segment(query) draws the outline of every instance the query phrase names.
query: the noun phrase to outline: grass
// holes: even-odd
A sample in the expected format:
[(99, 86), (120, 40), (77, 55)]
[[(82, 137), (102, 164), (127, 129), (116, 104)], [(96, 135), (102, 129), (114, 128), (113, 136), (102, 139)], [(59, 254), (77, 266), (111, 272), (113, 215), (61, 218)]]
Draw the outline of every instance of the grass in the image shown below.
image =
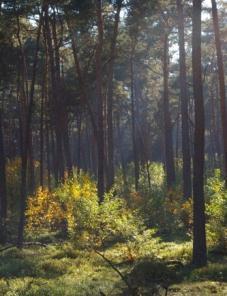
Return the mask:
[[(100, 295), (101, 292), (108, 296), (115, 295), (123, 295), (123, 291), (126, 291), (126, 285), (115, 271), (98, 255), (93, 251), (76, 249), (71, 243), (50, 244), (47, 248), (39, 247), (31, 247), (20, 250), (16, 249), (11, 249), (0, 254), (0, 296), (93, 296)], [(169, 285), (169, 290), (168, 295), (221, 295), (227, 295), (227, 256), (210, 256), (210, 260), (208, 266), (200, 269), (193, 269), (189, 262), (191, 254), (191, 242), (180, 243), (151, 241), (147, 241), (144, 248), (138, 249), (133, 253), (132, 246), (131, 249), (124, 243), (119, 243), (100, 251), (111, 260), (121, 273), (125, 275), (132, 286), (136, 284), (139, 288), (142, 295), (150, 295), (154, 288), (154, 284), (165, 285)]]

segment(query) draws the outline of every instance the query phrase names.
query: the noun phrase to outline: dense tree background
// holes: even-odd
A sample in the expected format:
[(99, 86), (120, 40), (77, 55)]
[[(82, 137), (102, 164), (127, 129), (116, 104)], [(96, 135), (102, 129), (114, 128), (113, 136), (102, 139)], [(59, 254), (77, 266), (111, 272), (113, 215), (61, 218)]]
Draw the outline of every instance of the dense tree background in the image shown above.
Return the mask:
[[(189, 222), (189, 216), (181, 218), (184, 223), (184, 232), (193, 232), (193, 263), (198, 266), (206, 265), (207, 258), (205, 226), (206, 222), (205, 204), (208, 200), (206, 194), (207, 181), (218, 171), (220, 180), (227, 181), (227, 120), (225, 74), (227, 69), (226, 50), (226, 1), (149, 0), (145, 1), (133, 0), (92, 0), (52, 1), (2, 0), (0, 4), (0, 238), (1, 244), (13, 241), (21, 248), (25, 240), (26, 214), (29, 197), (35, 195), (39, 187), (52, 191), (71, 180), (86, 173), (97, 183), (97, 194), (101, 208), (106, 194), (119, 195), (128, 202), (133, 194), (142, 200), (148, 227), (158, 227), (160, 235), (170, 231), (167, 219), (159, 222), (160, 211), (172, 206), (177, 212), (177, 205), (188, 205), (193, 198), (193, 228)], [(162, 196), (153, 190), (158, 179), (155, 171), (155, 164), (159, 166), (159, 174), (164, 166), (164, 192)], [(67, 222), (63, 221), (59, 227), (67, 233)]]

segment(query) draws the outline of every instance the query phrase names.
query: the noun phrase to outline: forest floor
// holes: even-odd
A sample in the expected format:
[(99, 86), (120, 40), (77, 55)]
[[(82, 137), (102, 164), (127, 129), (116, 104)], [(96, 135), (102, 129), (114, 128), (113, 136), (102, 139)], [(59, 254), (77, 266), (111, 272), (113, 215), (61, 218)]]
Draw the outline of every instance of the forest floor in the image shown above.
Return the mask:
[[(125, 243), (117, 243), (104, 249), (98, 251), (106, 257), (107, 261), (101, 257), (95, 250), (82, 250), (69, 243), (53, 243), (45, 247), (31, 246), (20, 250), (13, 248), (0, 253), (0, 295), (9, 296), (70, 296), (133, 295), (128, 292), (126, 283), (127, 281), (132, 289), (138, 287), (136, 295), (168, 295), (174, 296), (181, 295), (197, 296), (214, 295), (227, 295), (227, 255), (219, 255), (209, 254), (209, 266), (195, 270), (188, 262), (191, 255), (191, 242), (161, 242), (157, 243), (151, 242), (149, 248), (149, 244), (140, 251), (135, 252)], [(155, 290), (159, 290), (159, 294), (152, 294)], [(107, 262), (109, 260), (113, 264), (114, 268)], [(123, 280), (118, 272), (120, 272), (124, 278)], [(168, 287), (167, 294), (165, 288)]]

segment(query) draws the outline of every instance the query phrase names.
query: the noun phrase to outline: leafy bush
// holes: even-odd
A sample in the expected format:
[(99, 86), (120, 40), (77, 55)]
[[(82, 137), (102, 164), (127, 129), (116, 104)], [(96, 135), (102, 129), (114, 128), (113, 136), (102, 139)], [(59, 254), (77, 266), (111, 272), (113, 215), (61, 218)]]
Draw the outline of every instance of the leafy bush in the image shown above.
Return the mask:
[(98, 201), (96, 185), (86, 174), (82, 174), (67, 181), (61, 185), (56, 189), (54, 193), (55, 197), (63, 203), (65, 210), (65, 217), (67, 221), (68, 226), (68, 230), (71, 235), (75, 235), (79, 236), (86, 232), (90, 233), (96, 225), (96, 219), (98, 211)]
[(98, 228), (97, 226), (98, 233), (98, 237), (104, 242), (116, 240), (120, 241), (133, 239), (133, 237), (139, 233), (143, 228), (143, 224), (136, 210), (133, 210), (127, 207), (126, 201), (120, 198), (113, 197), (112, 193), (106, 195), (103, 203), (100, 205), (98, 219)]
[(113, 193), (106, 194), (103, 203), (99, 205), (97, 194), (96, 184), (86, 175), (82, 174), (81, 176), (67, 181), (62, 184), (54, 191), (50, 192), (46, 189), (39, 188), (34, 196), (31, 196), (28, 201), (28, 205), (26, 213), (27, 219), (27, 233), (41, 233), (46, 230), (56, 230), (63, 225), (66, 225), (68, 234), (77, 242), (83, 245), (92, 244), (101, 244), (112, 241), (129, 239), (139, 232), (143, 226), (141, 221), (138, 217), (136, 211), (129, 208), (125, 200), (113, 196)]
[(208, 220), (207, 227), (208, 241), (211, 246), (217, 246), (223, 249), (227, 249), (227, 191), (225, 187), (225, 183), (222, 179), (220, 170), (216, 169), (213, 177), (208, 178), (206, 186), (206, 197), (207, 201), (206, 208), (206, 212)]
[(163, 219), (164, 217), (164, 210), (165, 192), (166, 194), (165, 187), (165, 177), (164, 168), (161, 163), (149, 163), (147, 167), (141, 170), (140, 179), (140, 192), (131, 192), (129, 200), (130, 202), (129, 204), (135, 208), (139, 208), (145, 222), (148, 227), (155, 227), (153, 228), (159, 227), (165, 223)]
[(27, 228), (28, 232), (36, 233), (37, 231), (38, 233), (42, 230), (46, 229), (50, 230), (57, 229), (61, 223), (63, 219), (65, 214), (60, 201), (56, 198), (55, 194), (48, 191), (48, 189), (43, 189), (39, 187), (35, 195), (28, 199), (28, 204), (26, 212), (27, 220)]

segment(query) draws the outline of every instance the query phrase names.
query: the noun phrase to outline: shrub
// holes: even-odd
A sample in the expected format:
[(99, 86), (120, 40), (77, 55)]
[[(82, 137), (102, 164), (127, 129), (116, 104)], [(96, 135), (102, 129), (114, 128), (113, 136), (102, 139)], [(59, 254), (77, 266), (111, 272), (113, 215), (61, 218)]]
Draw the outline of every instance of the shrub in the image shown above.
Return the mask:
[(28, 205), (26, 213), (27, 219), (27, 233), (41, 233), (44, 231), (56, 230), (61, 229), (62, 225), (66, 225), (68, 233), (74, 241), (83, 245), (92, 244), (99, 245), (107, 242), (119, 240), (125, 240), (129, 239), (138, 233), (143, 227), (141, 219), (139, 219), (136, 211), (129, 208), (125, 200), (113, 196), (113, 192), (106, 194), (103, 204), (99, 205), (97, 194), (96, 184), (86, 175), (82, 174), (80, 177), (74, 178), (63, 183), (55, 191), (50, 192), (46, 189), (39, 188), (34, 196), (31, 196), (28, 201)]
[(27, 222), (27, 232), (37, 233), (36, 232), (40, 233), (41, 231), (46, 229), (51, 230), (57, 229), (61, 223), (65, 215), (61, 202), (57, 199), (55, 194), (48, 191), (48, 189), (43, 189), (39, 187), (35, 195), (30, 197), (28, 200), (28, 204), (26, 212)]
[(98, 219), (98, 225), (97, 229), (99, 233), (98, 236), (102, 241), (102, 242), (106, 242), (116, 240), (120, 241), (124, 240), (124, 241), (132, 239), (136, 235), (143, 229), (143, 223), (139, 217), (138, 212), (127, 207), (126, 201), (120, 198), (114, 197), (111, 192), (110, 194), (106, 195), (103, 203), (100, 205)]
[(95, 226), (98, 209), (98, 201), (96, 185), (86, 174), (80, 174), (82, 175), (67, 181), (56, 189), (54, 195), (55, 193), (56, 198), (60, 200), (64, 205), (65, 209), (65, 217), (67, 221), (68, 226), (68, 230), (70, 234), (79, 236), (86, 232), (91, 232)]
[(219, 247), (223, 249), (227, 249), (227, 192), (224, 181), (221, 177), (221, 173), (219, 169), (216, 169), (213, 177), (208, 178), (206, 186), (206, 197), (207, 201), (206, 206), (206, 212), (208, 220), (207, 227), (208, 241), (211, 246), (215, 246)]

